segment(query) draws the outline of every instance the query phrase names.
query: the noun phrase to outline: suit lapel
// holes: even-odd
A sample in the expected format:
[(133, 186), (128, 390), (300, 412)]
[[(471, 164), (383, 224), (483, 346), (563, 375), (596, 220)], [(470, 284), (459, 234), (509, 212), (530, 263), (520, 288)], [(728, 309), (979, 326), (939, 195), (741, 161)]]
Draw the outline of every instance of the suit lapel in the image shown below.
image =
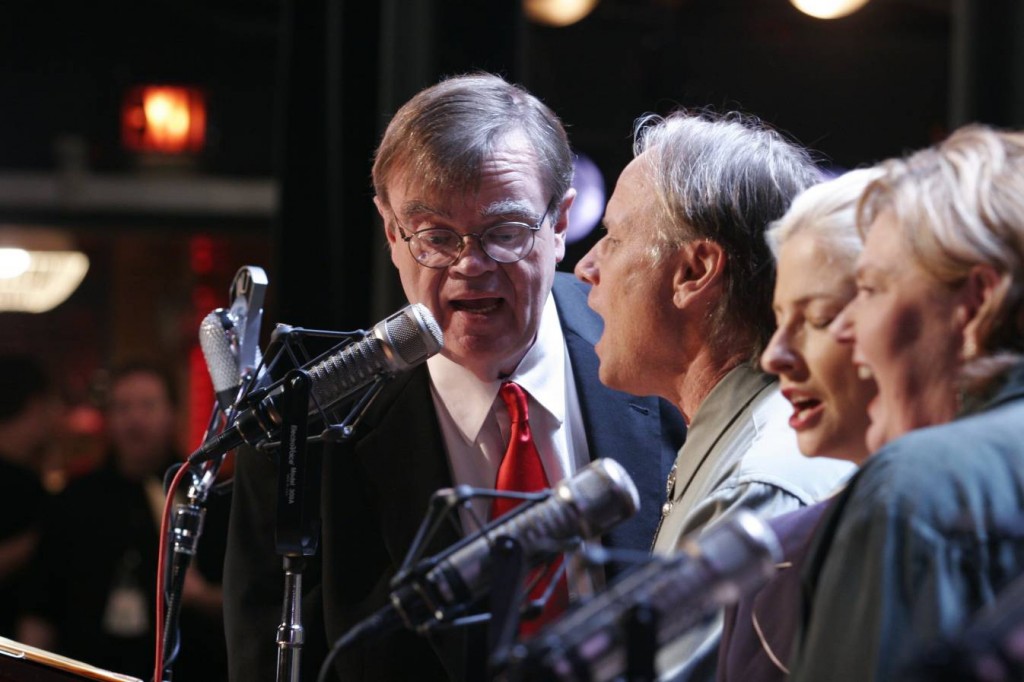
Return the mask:
[[(374, 496), (378, 501), (382, 534), (389, 553), (396, 565), (401, 563), (426, 513), (431, 496), (438, 489), (453, 486), (442, 435), (438, 426), (429, 386), (429, 375), (425, 364), (397, 378), (377, 400), (378, 411), (368, 415), (364, 426), (367, 435), (359, 440), (355, 452), (367, 474), (367, 480), (375, 487)], [(445, 524), (428, 547), (432, 554), (460, 539), (451, 524)]]

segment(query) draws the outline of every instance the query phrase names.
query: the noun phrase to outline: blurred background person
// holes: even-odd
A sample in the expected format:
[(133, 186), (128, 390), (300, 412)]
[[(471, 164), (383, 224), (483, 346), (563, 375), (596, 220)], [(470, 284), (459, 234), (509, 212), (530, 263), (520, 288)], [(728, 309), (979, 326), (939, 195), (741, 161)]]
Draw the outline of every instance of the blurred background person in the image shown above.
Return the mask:
[(0, 356), (0, 376), (4, 377), (4, 390), (0, 392), (0, 636), (14, 637), (25, 572), (37, 544), (39, 526), (47, 496), (40, 479), (44, 459), (56, 436), (60, 413), (60, 404), (48, 373), (37, 359), (27, 354), (8, 354)]
[[(766, 234), (778, 264), (773, 304), (777, 328), (761, 358), (762, 369), (779, 377), (781, 393), (793, 405), (789, 425), (795, 430), (800, 451), (807, 456), (822, 456), (862, 463), (869, 453), (864, 437), (868, 426), (867, 405), (877, 392), (873, 379), (859, 377), (853, 364), (851, 345), (839, 342), (830, 332), (829, 327), (855, 295), (854, 265), (863, 244), (856, 227), (856, 205), (868, 183), (881, 174), (880, 169), (860, 169), (801, 192), (787, 212)], [(719, 682), (757, 682), (786, 679), (791, 646), (801, 603), (799, 577), (812, 533), (828, 505), (827, 500), (768, 521), (781, 543), (784, 555), (776, 575), (767, 585), (726, 611), (717, 676)]]
[[(164, 504), (163, 477), (168, 467), (180, 460), (176, 445), (176, 390), (172, 379), (160, 366), (133, 362), (111, 373), (105, 413), (110, 444), (107, 460), (97, 469), (70, 482), (56, 500), (44, 526), (33, 571), (27, 614), (19, 626), (19, 639), (111, 670), (147, 679), (151, 675), (154, 644), (153, 614), (160, 516)], [(223, 531), (227, 522), (210, 513), (200, 547), (220, 549), (211, 562), (198, 561), (198, 566), (212, 573), (213, 582), (193, 567), (183, 597), (184, 608), (192, 611), (182, 615), (183, 651), (180, 665), (174, 669), (185, 679), (221, 680), (226, 674), (223, 636), (220, 623), (221, 597), (217, 582), (223, 555)], [(208, 624), (201, 636), (196, 630), (204, 619)]]
[(1024, 364), (1024, 135), (973, 126), (959, 130), (939, 145), (884, 164), (885, 175), (867, 187), (858, 221), (867, 236), (856, 269), (858, 296), (834, 323), (839, 339), (853, 341), (853, 358), (861, 376), (874, 376), (879, 393), (868, 405), (867, 445), (875, 452), (827, 511), (809, 552), (804, 578), (811, 603), (802, 610), (791, 675), (793, 680), (898, 680), (899, 670), (925, 641), (954, 632), (1024, 569), (1024, 526), (1020, 523), (1024, 486)]

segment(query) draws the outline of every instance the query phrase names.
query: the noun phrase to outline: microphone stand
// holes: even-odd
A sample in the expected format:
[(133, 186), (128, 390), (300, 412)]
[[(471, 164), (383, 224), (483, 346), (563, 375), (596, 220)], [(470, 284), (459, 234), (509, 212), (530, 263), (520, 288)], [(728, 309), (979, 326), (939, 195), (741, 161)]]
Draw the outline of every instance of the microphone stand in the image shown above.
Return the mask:
[(309, 455), (306, 448), (308, 428), (307, 419), (311, 379), (305, 371), (293, 370), (286, 376), (281, 404), (282, 426), (282, 440), (279, 445), (277, 513), (275, 542), (278, 554), (282, 555), (285, 584), (281, 623), (278, 627), (276, 641), (278, 646), (276, 679), (280, 682), (287, 680), (298, 682), (302, 646), (304, 642), (304, 632), (301, 621), (302, 573), (305, 567), (305, 557), (315, 554), (318, 542), (319, 518), (317, 511), (319, 504), (318, 476), (309, 476), (310, 470), (319, 466), (319, 455)]
[(656, 656), (658, 649), (658, 614), (651, 604), (642, 601), (635, 605), (625, 614), (623, 626), (626, 644), (626, 667), (625, 678), (626, 682), (653, 682), (657, 679), (655, 665)]
[(305, 641), (305, 632), (302, 623), (302, 579), (307, 557), (317, 553), (320, 527), (321, 452), (307, 450), (307, 442), (342, 442), (351, 437), (357, 424), (383, 387), (388, 377), (378, 377), (368, 390), (356, 403), (341, 423), (328, 425), (321, 436), (307, 438), (311, 380), (305, 370), (291, 370), (285, 378), (281, 403), (281, 442), (268, 443), (263, 447), (279, 449), (275, 545), (277, 553), (282, 556), (284, 587), (281, 622), (277, 630), (276, 642), (278, 647), (276, 674), (277, 682), (299, 682), (301, 651)]
[(523, 582), (527, 573), (526, 563), (521, 543), (515, 539), (507, 536), (500, 536), (491, 548), (490, 554), (493, 585), (490, 595), (489, 604), (492, 624), (488, 633), (486, 672), (486, 679), (496, 679), (518, 637), (520, 622), (520, 609), (527, 596)]
[[(527, 571), (521, 542), (506, 535), (494, 534), (490, 553), (495, 584), (491, 593), (490, 612), (474, 613), (469, 602), (446, 607), (433, 601), (422, 587), (427, 574), (471, 539), (491, 535), (495, 525), (480, 518), (468, 507), (477, 529), (474, 533), (436, 555), (423, 558), (425, 550), (444, 522), (452, 523), (461, 533), (461, 528), (455, 521), (455, 511), (475, 499), (508, 498), (524, 502), (512, 514), (520, 514), (551, 496), (550, 490), (528, 493), (475, 488), (465, 485), (436, 490), (402, 564), (391, 581), (392, 605), (384, 608), (354, 625), (333, 643), (319, 671), (317, 682), (326, 682), (335, 657), (359, 643), (404, 627), (422, 636), (434, 630), (472, 627), (490, 622), (498, 623), (490, 634), (485, 648), (471, 653), (466, 667), (474, 673), (470, 679), (491, 679), (507, 658), (518, 632), (520, 606), (527, 591), (521, 584)], [(554, 589), (553, 583), (541, 598), (541, 609)]]
[[(202, 531), (206, 512), (205, 506), (209, 493), (215, 482), (222, 460), (215, 460), (198, 476), (194, 471), (187, 496), (188, 502), (176, 505), (171, 532), (173, 551), (169, 564), (167, 577), (164, 581), (166, 609), (162, 646), (164, 663), (159, 682), (171, 682), (173, 665), (179, 649), (178, 630), (182, 601), (182, 594), (188, 569), (195, 554)], [(216, 409), (211, 419), (211, 426), (216, 421)], [(166, 542), (169, 538), (161, 538), (160, 542)], [(180, 466), (190, 466), (185, 462)]]

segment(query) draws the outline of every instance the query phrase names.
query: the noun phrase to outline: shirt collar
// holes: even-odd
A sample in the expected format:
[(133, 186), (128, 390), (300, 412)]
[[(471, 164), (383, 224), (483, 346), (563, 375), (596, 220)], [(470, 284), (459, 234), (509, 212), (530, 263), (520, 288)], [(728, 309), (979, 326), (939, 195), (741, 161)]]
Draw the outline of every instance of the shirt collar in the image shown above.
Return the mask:
[(502, 382), (508, 380), (516, 382), (529, 393), (534, 403), (546, 411), (561, 425), (565, 417), (565, 364), (564, 339), (553, 297), (549, 294), (543, 310), (537, 337), (517, 367), (507, 379), (483, 382), (465, 368), (440, 354), (436, 354), (427, 361), (432, 384), (464, 440), (470, 444), (476, 441), (493, 407)]
[[(729, 371), (709, 393), (697, 410), (688, 426), (687, 439), (684, 447), (693, 446), (686, 449), (697, 448), (702, 451), (708, 449), (762, 391), (776, 383), (776, 378), (753, 368), (747, 364), (742, 364)], [(700, 442), (702, 438), (709, 439), (706, 443)]]

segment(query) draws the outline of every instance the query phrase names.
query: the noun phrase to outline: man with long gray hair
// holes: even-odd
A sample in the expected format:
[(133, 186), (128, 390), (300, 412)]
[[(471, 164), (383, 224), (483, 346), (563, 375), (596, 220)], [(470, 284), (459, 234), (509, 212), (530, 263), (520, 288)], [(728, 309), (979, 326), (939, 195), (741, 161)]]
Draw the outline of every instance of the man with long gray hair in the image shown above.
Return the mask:
[[(665, 119), (649, 117), (638, 122), (634, 160), (623, 170), (605, 213), (606, 234), (577, 265), (576, 276), (592, 285), (588, 303), (604, 319), (605, 327), (596, 349), (600, 362), (600, 378), (607, 386), (639, 395), (657, 395), (675, 404), (689, 426), (687, 439), (667, 480), (668, 497), (654, 545), (655, 553), (671, 553), (685, 534), (701, 531), (728, 512), (743, 506), (770, 517), (814, 502), (828, 494), (851, 467), (837, 460), (804, 459), (786, 419), (797, 419), (803, 408), (781, 396), (775, 378), (761, 372), (755, 363), (775, 328), (771, 303), (774, 281), (773, 259), (763, 235), (769, 223), (782, 216), (795, 195), (821, 178), (808, 154), (759, 122), (737, 114), (720, 117), (679, 112)], [(659, 664), (664, 675), (680, 679), (713, 679), (720, 619), (690, 633), (661, 653)]]

